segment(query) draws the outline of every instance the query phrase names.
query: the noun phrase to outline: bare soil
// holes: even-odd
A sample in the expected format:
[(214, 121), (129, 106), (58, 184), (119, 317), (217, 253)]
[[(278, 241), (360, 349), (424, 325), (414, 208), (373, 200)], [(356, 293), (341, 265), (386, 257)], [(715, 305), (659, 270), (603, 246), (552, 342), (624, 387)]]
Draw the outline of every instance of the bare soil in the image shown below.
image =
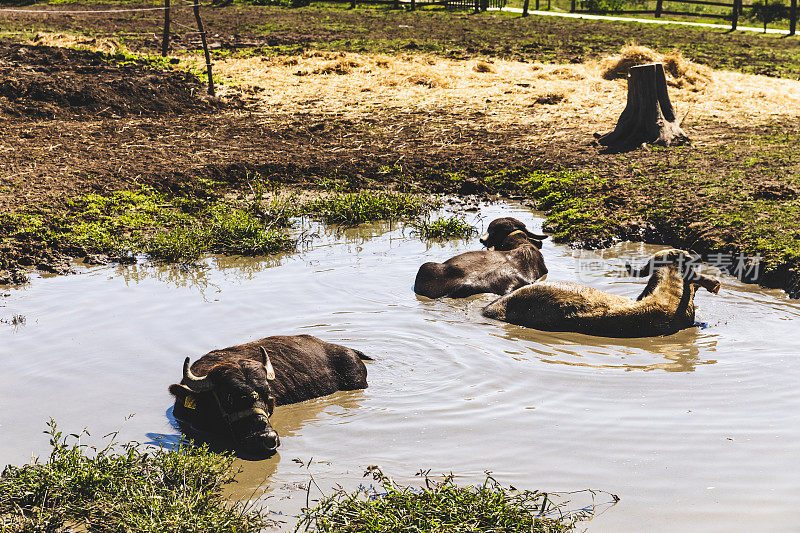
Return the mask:
[[(352, 188), (373, 187), (468, 194), (514, 191), (494, 185), (485, 176), (508, 169), (587, 171), (605, 182), (592, 215), (614, 221), (612, 233), (569, 227), (569, 239), (601, 245), (614, 235), (680, 244), (701, 234), (709, 250), (721, 244), (751, 250), (742, 231), (717, 219), (704, 218), (699, 214), (755, 199), (794, 210), (796, 193), (800, 163), (794, 141), (800, 133), (797, 121), (773, 115), (731, 123), (711, 114), (693, 122), (687, 130), (695, 145), (681, 151), (638, 151), (631, 154), (602, 155), (592, 143), (590, 127), (599, 127), (594, 118), (571, 120), (564, 112), (573, 98), (569, 92), (550, 98), (533, 99), (525, 113), (543, 120), (500, 120), (485, 110), (439, 105), (382, 106), (348, 113), (345, 105), (327, 106), (301, 100), (284, 105), (266, 105), (256, 86), (228, 89), (225, 101), (206, 98), (199, 80), (186, 72), (154, 69), (147, 61), (134, 62), (95, 52), (0, 42), (0, 108), (0, 215), (19, 212), (46, 213), (63, 209), (68, 199), (90, 192), (102, 193), (151, 186), (164, 192), (205, 194), (208, 179), (238, 187), (254, 173), (275, 182), (314, 187), (323, 179), (340, 179)], [(67, 248), (43, 249), (38, 244), (2, 239), (2, 268), (63, 262), (65, 256), (81, 252)], [(798, 280), (789, 265), (766, 282), (790, 288)], [(649, 220), (647, 211), (669, 199), (669, 208), (660, 210), (658, 220)], [(694, 219), (702, 226), (688, 233), (681, 228)]]
[(113, 58), (104, 53), (42, 46), (23, 46), (0, 42), (0, 115), (8, 117), (23, 117), (47, 119), (60, 119), (98, 117), (110, 118), (133, 115), (161, 116), (203, 111), (211, 108), (209, 101), (200, 97), (203, 93), (195, 76), (183, 71), (152, 71), (134, 61), (125, 66), (113, 65)]

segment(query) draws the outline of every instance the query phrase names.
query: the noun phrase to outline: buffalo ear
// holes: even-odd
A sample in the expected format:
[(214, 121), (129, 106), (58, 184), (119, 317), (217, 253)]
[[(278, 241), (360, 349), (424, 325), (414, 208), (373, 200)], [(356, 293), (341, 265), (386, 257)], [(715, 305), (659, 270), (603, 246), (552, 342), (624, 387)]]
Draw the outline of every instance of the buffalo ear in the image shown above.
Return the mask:
[(261, 351), (263, 356), (263, 360), (262, 362), (265, 368), (268, 382), (275, 379), (275, 372), (268, 354), (264, 347), (260, 346)]
[(184, 385), (180, 384), (173, 384), (168, 387), (169, 392), (177, 398), (183, 398), (193, 393), (189, 388)]
[(652, 260), (642, 267), (637, 269), (630, 264), (626, 262), (626, 270), (628, 274), (634, 277), (646, 277), (652, 275), (653, 269)]

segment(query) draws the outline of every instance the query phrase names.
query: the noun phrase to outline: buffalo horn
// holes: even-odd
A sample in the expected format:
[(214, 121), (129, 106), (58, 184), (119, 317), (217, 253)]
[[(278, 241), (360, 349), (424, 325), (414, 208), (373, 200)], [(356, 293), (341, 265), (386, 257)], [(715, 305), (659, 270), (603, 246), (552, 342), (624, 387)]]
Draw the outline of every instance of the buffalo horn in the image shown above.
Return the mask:
[(263, 363), (265, 367), (268, 380), (275, 380), (275, 373), (268, 354), (264, 347), (260, 346), (262, 352), (263, 358)]
[(183, 382), (188, 388), (195, 392), (201, 392), (213, 389), (213, 384), (207, 376), (202, 377), (198, 377), (193, 374), (190, 369), (190, 358), (188, 357), (184, 360), (183, 373)]
[(543, 240), (548, 238), (548, 235), (534, 233), (526, 229), (522, 230), (531, 238), (537, 240)]

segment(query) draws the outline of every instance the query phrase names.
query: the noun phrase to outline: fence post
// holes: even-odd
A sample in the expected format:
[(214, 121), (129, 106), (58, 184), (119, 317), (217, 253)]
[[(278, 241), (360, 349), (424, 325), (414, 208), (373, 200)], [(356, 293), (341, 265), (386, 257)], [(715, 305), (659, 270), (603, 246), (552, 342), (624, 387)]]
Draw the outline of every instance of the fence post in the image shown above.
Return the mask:
[(399, 9), (400, 5), (399, 4), (399, 0), (394, 0), (392, 5), (392, 9)]
[(535, 8), (537, 11), (540, 10), (540, 0), (535, 0)]
[(547, 9), (549, 12), (551, 9), (551, 0), (548, 0), (548, 4)]
[(732, 17), (732, 22), (731, 31), (736, 31), (738, 24), (739, 10), (739, 6), (740, 0), (734, 0), (733, 6)]
[(348, 9), (355, 9), (356, 7), (356, 0), (351, 0), (350, 4), (350, 8)]
[(410, 10), (413, 11), (415, 11), (416, 7), (416, 0), (411, 0)]
[(215, 92), (212, 73), (212, 67), (209, 50), (208, 49), (206, 34), (204, 28), (200, 15), (200, 7), (199, 0), (193, 0), (193, 9), (201, 39), (204, 51), (206, 62), (208, 81), (209, 88), (208, 89), (209, 95), (214, 96)]
[(531, 0), (524, 0), (522, 11), (522, 17), (526, 17), (528, 16), (529, 2)]
[(790, 7), (790, 16), (789, 14), (790, 22), (789, 35), (792, 36), (796, 34), (796, 30), (798, 15), (797, 0), (791, 0)]
[(162, 56), (166, 57), (168, 53), (170, 38), (170, 15), (170, 0), (164, 0), (164, 25), (162, 41)]
[(574, 13), (576, 10), (576, 0), (571, 0), (570, 9), (570, 13)]
[(655, 12), (655, 16), (656, 18), (660, 18), (662, 14), (663, 8), (663, 0), (657, 0)]

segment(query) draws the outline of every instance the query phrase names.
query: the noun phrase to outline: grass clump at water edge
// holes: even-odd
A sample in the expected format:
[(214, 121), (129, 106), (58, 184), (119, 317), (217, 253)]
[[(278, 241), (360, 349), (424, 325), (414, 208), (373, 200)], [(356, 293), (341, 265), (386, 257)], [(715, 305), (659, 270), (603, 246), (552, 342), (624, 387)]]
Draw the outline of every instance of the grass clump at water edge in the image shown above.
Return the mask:
[(188, 263), (195, 262), (204, 253), (256, 255), (295, 250), (296, 243), (284, 230), (293, 214), (288, 206), (272, 202), (264, 209), (238, 204), (226, 200), (206, 201), (194, 197), (170, 196), (147, 189), (136, 191), (118, 191), (106, 196), (90, 194), (68, 200), (63, 211), (19, 213), (0, 216), (0, 239), (7, 238), (45, 249), (66, 249), (71, 255), (90, 254), (105, 254), (122, 257), (146, 252), (154, 260)]
[(446, 217), (442, 217), (432, 221), (428, 220), (421, 220), (411, 224), (414, 230), (422, 239), (435, 240), (440, 240), (456, 238), (467, 239), (478, 234), (476, 228), (460, 218), (455, 216)]
[(373, 533), (391, 531), (395, 533), (459, 533), (463, 532), (522, 533), (552, 533), (573, 531), (577, 522), (592, 516), (588, 511), (575, 514), (561, 513), (560, 508), (550, 500), (547, 493), (535, 491), (519, 491), (511, 487), (504, 487), (488, 474), (484, 482), (480, 485), (459, 487), (451, 474), (440, 481), (432, 480), (424, 471), (425, 487), (420, 489), (396, 484), (376, 467), (369, 467), (365, 475), (372, 474), (374, 479), (380, 481), (380, 490), (361, 488), (353, 493), (340, 488), (330, 496), (322, 498), (316, 507), (305, 509), (296, 528), (295, 532), (312, 530), (324, 533)]
[(81, 435), (74, 434), (64, 437), (51, 419), (48, 431), (52, 450), (46, 463), (35, 462), (19, 467), (7, 465), (0, 477), (0, 530), (16, 532), (46, 532), (68, 530), (96, 532), (194, 532), (209, 531), (242, 533), (259, 531), (272, 523), (260, 509), (241, 503), (226, 502), (221, 495), (222, 487), (234, 480), (233, 460), (231, 456), (210, 452), (207, 447), (193, 447), (184, 443), (171, 450), (133, 444), (117, 445), (112, 438), (106, 447), (100, 450), (79, 444)]
[(412, 195), (396, 193), (363, 191), (354, 193), (341, 193), (311, 201), (304, 206), (304, 212), (312, 216), (316, 216), (329, 223), (352, 225), (381, 220), (414, 219), (430, 211), (431, 207), (430, 203)]

